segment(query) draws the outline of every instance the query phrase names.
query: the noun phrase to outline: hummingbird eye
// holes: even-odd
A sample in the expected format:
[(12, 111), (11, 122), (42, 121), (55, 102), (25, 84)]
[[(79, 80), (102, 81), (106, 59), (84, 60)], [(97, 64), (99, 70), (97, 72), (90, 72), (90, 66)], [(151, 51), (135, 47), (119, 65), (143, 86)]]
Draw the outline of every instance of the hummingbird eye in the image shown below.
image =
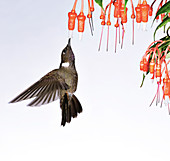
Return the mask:
[(62, 53), (65, 54), (66, 54), (66, 49), (64, 49)]

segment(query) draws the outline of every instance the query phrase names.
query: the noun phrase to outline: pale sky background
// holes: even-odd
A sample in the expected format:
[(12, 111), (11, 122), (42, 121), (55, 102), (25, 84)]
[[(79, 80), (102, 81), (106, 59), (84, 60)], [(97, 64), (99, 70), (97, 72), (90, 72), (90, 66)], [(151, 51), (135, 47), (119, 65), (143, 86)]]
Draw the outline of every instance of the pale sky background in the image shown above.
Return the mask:
[[(116, 55), (114, 52), (114, 44), (115, 30), (112, 24), (110, 32), (109, 52), (105, 52), (106, 46), (106, 27), (103, 37), (101, 52), (97, 52), (100, 37), (101, 29), (99, 17), (100, 15), (100, 8), (95, 4), (94, 21), (95, 32), (93, 38), (90, 33), (88, 21), (86, 21), (86, 26), (84, 36), (82, 41), (78, 41), (78, 34), (75, 29), (72, 45), (76, 60), (76, 66), (79, 76), (78, 88), (75, 94), (80, 101), (83, 107), (83, 112), (69, 124), (67, 124), (64, 128), (60, 126), (61, 120), (61, 112), (58, 101), (39, 107), (31, 107), (25, 106), (32, 100), (29, 100), (14, 104), (8, 104), (8, 102), (43, 76), (50, 71), (59, 67), (61, 50), (67, 45), (67, 14), (72, 8), (74, 0), (60, 1), (54, 0), (0, 0), (0, 75), (1, 73), (0, 94), (0, 160), (3, 161), (69, 161), (90, 161), (94, 160), (101, 161), (105, 160), (110, 161), (169, 161), (170, 157), (169, 153), (170, 147), (170, 117), (168, 113), (167, 107), (161, 108), (154, 103), (152, 107), (148, 107), (156, 91), (156, 81), (153, 85), (148, 77), (145, 81), (143, 88), (139, 88), (142, 80), (142, 73), (139, 69), (139, 62), (149, 44), (153, 41), (153, 30), (156, 24), (151, 28), (151, 20), (147, 27), (148, 31), (144, 32), (137, 29), (137, 24), (135, 27), (135, 45), (131, 46), (131, 33), (130, 4), (128, 4), (128, 23), (126, 30), (123, 50), (121, 50), (119, 45)], [(85, 8), (87, 8), (87, 3), (85, 0)], [(162, 35), (162, 31), (157, 34)], [(136, 6), (137, 0), (134, 5)]]

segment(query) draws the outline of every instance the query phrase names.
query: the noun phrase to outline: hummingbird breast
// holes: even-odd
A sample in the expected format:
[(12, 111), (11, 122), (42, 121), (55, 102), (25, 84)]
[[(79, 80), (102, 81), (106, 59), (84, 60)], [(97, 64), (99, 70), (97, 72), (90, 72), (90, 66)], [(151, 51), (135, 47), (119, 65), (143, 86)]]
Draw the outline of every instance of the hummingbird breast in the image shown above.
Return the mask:
[(62, 91), (62, 93), (66, 92), (70, 93), (74, 93), (76, 91), (77, 87), (78, 79), (78, 75), (76, 69), (71, 67), (61, 67), (58, 72), (59, 72), (59, 75), (63, 77), (62, 78), (66, 81), (65, 82), (69, 87), (70, 88), (65, 91)]

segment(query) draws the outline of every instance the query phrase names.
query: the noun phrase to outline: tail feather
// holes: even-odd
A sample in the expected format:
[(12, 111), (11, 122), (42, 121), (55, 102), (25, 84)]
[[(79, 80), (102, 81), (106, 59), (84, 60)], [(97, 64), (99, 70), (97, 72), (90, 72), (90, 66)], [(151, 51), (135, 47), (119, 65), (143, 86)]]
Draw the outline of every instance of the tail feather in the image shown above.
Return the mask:
[(66, 122), (68, 119), (67, 120), (67, 116), (68, 102), (67, 95), (65, 92), (65, 96), (64, 94), (63, 98), (61, 98), (60, 106), (62, 110), (62, 118), (61, 125), (65, 126)]
[(66, 122), (69, 123), (71, 122), (71, 110), (67, 105), (68, 108), (66, 110)]
[(60, 106), (62, 110), (62, 116), (61, 125), (64, 126), (65, 126), (66, 122), (69, 123), (71, 122), (71, 117), (75, 118), (76, 116), (77, 118), (78, 113), (81, 113), (82, 111), (82, 107), (79, 101), (76, 97), (75, 95), (70, 96), (72, 97), (68, 96), (67, 96), (66, 92), (65, 95), (61, 98), (60, 102)]
[(75, 95), (72, 96), (75, 106), (75, 107), (78, 113), (81, 113), (82, 111), (83, 110), (81, 105), (79, 101), (76, 97)]
[(71, 115), (73, 118), (77, 117), (77, 112), (74, 101), (72, 100), (74, 99), (71, 99), (69, 108), (71, 109)]

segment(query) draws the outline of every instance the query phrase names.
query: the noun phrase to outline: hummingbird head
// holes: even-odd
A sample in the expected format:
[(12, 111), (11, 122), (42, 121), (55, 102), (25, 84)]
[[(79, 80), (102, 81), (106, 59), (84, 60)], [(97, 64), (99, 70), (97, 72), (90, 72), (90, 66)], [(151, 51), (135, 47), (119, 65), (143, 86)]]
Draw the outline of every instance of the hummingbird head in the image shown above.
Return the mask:
[(71, 38), (69, 38), (67, 46), (63, 49), (61, 56), (61, 63), (63, 64), (64, 63), (68, 63), (69, 65), (74, 64), (75, 59), (74, 54), (72, 50), (70, 42), (71, 40)]

